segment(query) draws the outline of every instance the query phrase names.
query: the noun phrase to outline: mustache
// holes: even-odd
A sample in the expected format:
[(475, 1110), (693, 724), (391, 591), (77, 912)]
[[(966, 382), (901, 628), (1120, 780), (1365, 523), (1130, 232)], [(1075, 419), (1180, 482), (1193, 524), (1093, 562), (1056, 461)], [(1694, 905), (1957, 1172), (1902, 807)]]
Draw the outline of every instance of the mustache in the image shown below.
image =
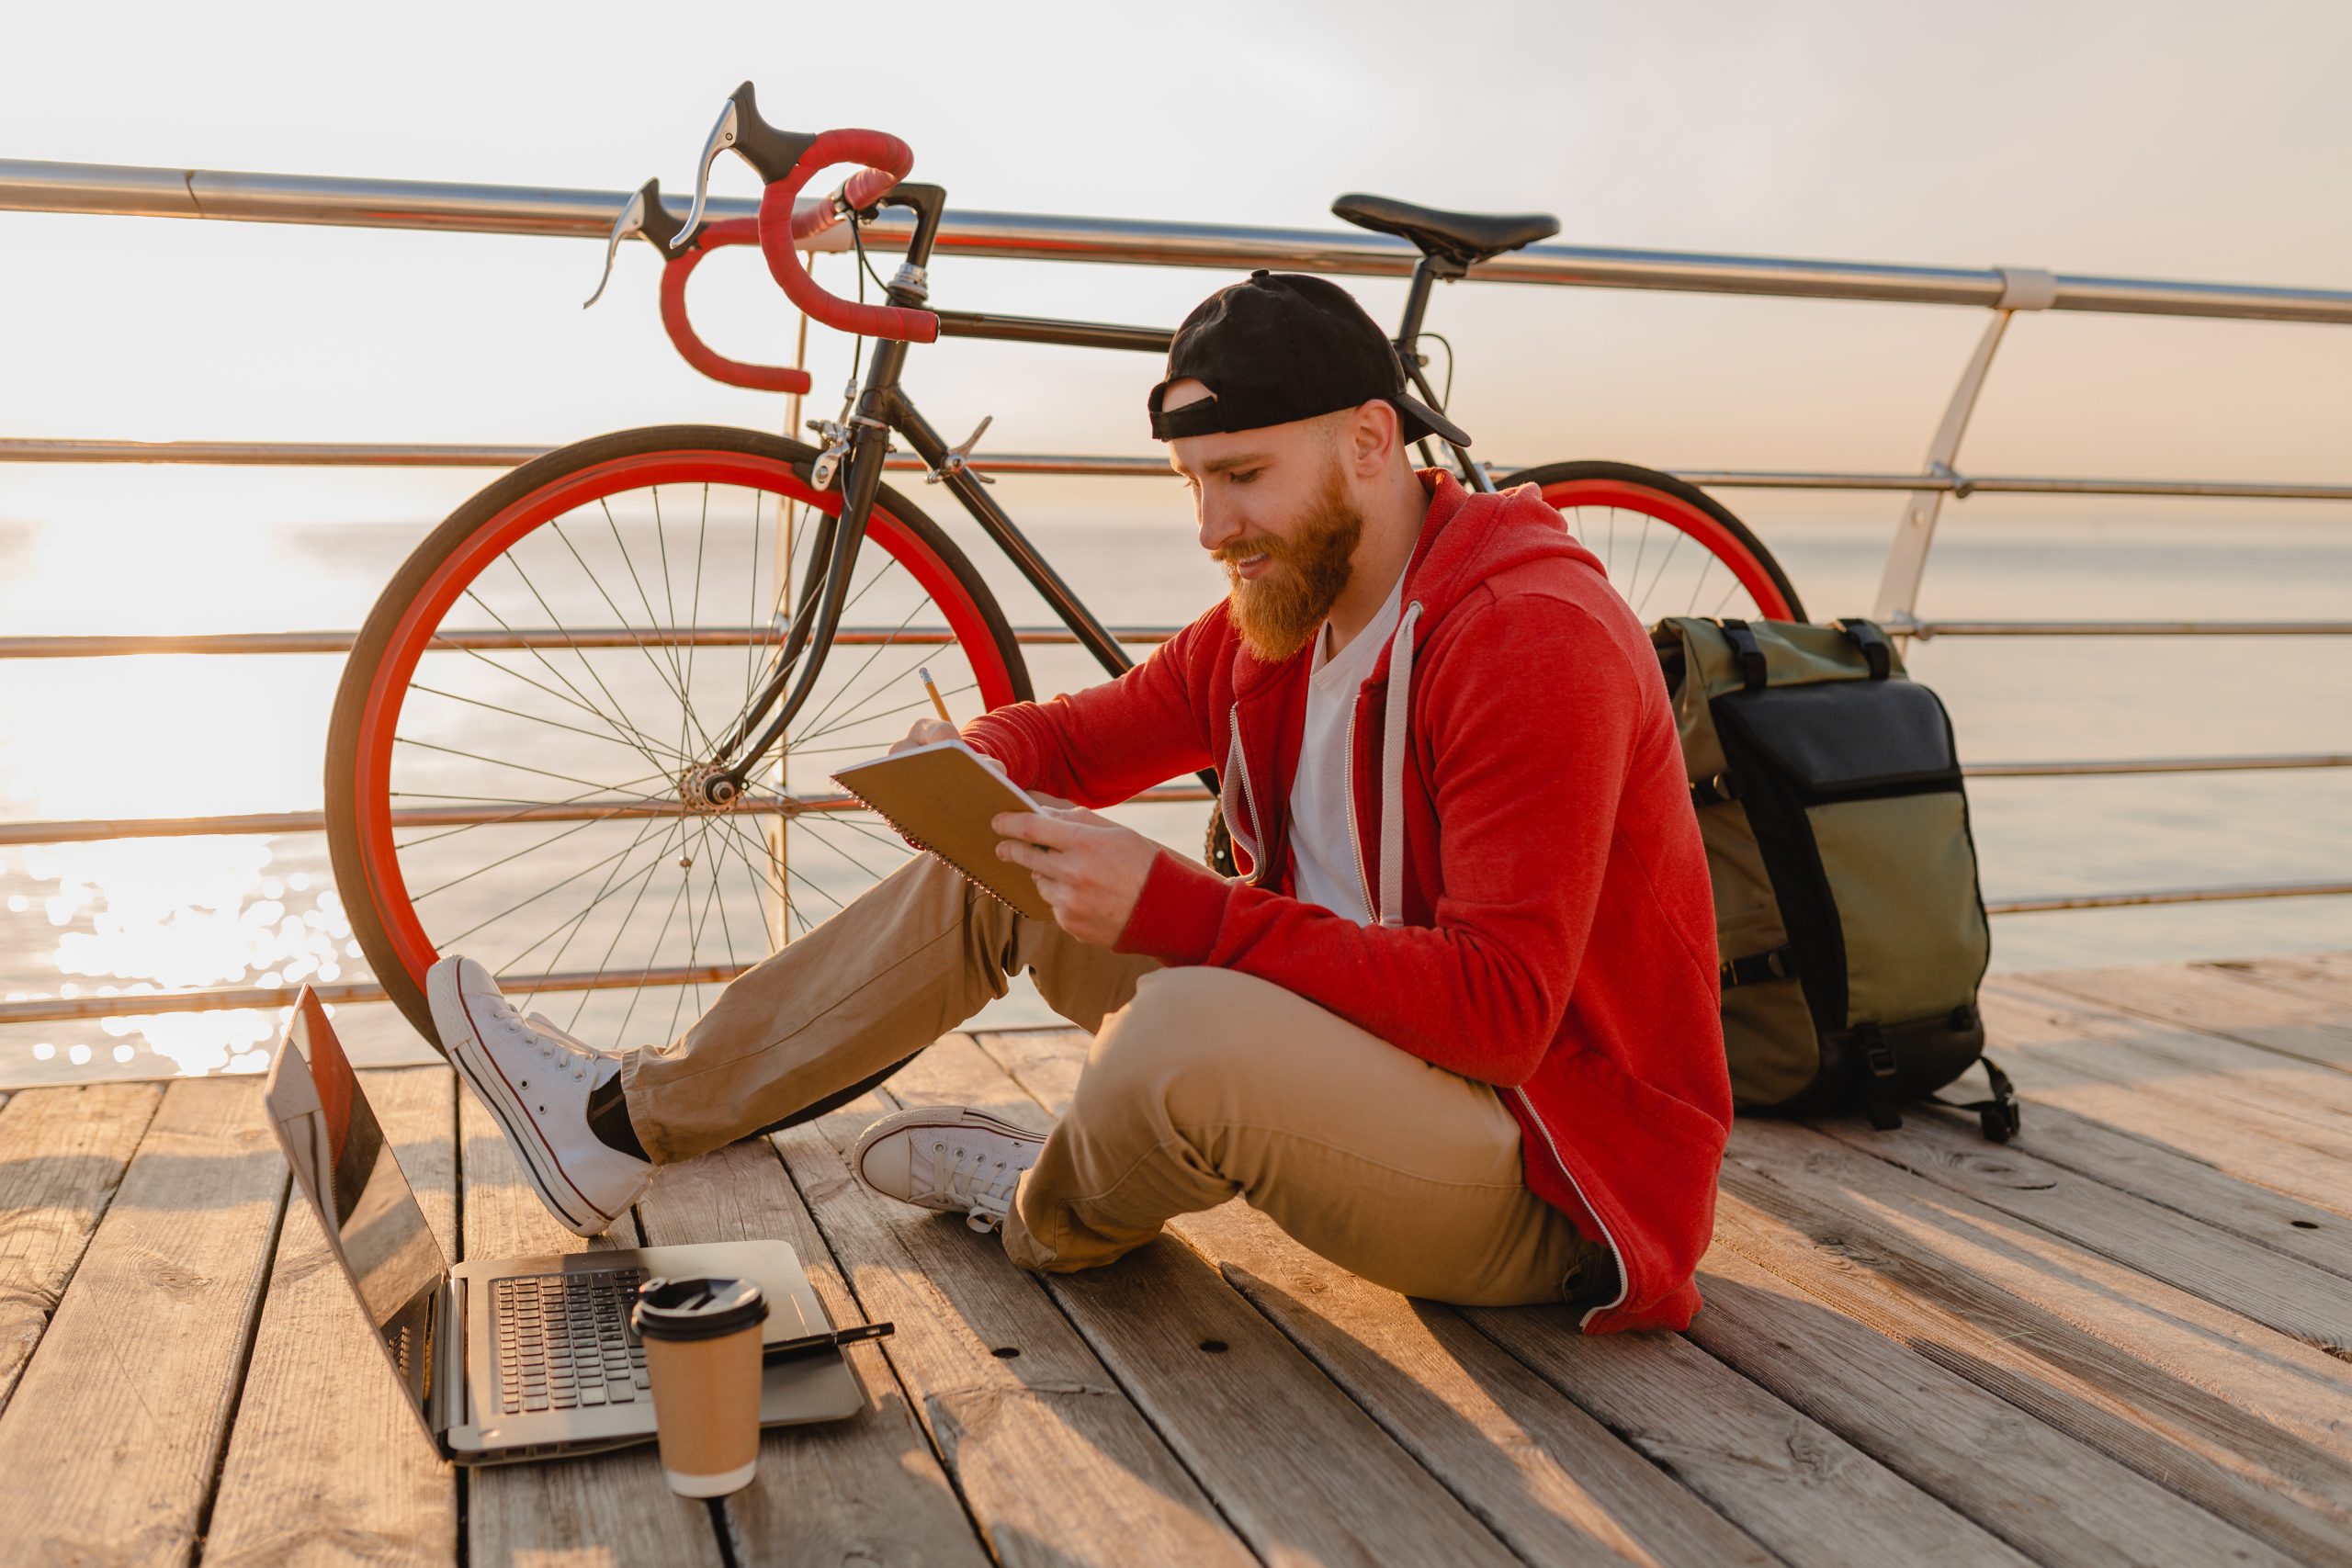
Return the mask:
[(1261, 554), (1279, 558), (1283, 555), (1286, 542), (1275, 536), (1268, 536), (1250, 540), (1229, 542), (1212, 552), (1212, 558), (1220, 564), (1234, 565)]

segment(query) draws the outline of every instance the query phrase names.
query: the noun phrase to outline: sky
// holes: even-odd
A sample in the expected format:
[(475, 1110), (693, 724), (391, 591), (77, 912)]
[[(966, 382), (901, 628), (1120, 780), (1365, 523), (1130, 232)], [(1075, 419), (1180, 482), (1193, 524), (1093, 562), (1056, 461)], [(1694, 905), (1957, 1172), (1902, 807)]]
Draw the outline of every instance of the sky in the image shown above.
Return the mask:
[[(2329, 0), (2204, 4), (1590, 3), (1064, 5), (678, 7), (426, 2), (359, 13), (315, 6), (10, 5), (0, 157), (631, 189), (650, 174), (679, 188), (720, 99), (749, 76), (770, 119), (798, 130), (867, 123), (900, 134), (955, 206), (1317, 227), (1340, 192), (1363, 188), (1441, 206), (1556, 212), (1568, 243), (2351, 287), (2352, 7)], [(670, 354), (655, 318), (656, 258), (636, 246), (598, 309), (580, 310), (601, 258), (589, 242), (0, 213), (0, 433), (64, 436), (556, 442), (622, 425), (697, 417), (776, 427), (778, 400), (704, 382)], [(1603, 457), (1685, 468), (1902, 468), (1916, 464), (1984, 318), (1980, 310), (1468, 284), (1442, 292), (1430, 320), (1461, 351), (1454, 412), (1498, 461)], [(1975, 471), (2339, 479), (2352, 393), (2352, 329), (2050, 314), (2013, 327), (1962, 457)], [(997, 449), (1150, 452), (1140, 400), (1155, 372), (1146, 356), (956, 343), (918, 352), (907, 382), (936, 425), (957, 434), (991, 412)], [(1206, 271), (950, 260), (933, 269), (940, 303), (1169, 324), (1225, 277)], [(481, 476), (247, 474), (238, 506), (431, 516)], [(790, 312), (743, 252), (702, 269), (695, 304), (715, 343), (752, 358), (790, 344)], [(78, 506), (172, 504), (187, 476), (0, 471), (0, 517), (53, 519)], [(823, 389), (839, 384), (848, 344), (820, 329), (810, 356)], [(1891, 521), (1894, 497), (1802, 505)], [(1394, 312), (1398, 284), (1359, 281), (1376, 316)], [(726, 160), (719, 188), (750, 195), (749, 169)]]

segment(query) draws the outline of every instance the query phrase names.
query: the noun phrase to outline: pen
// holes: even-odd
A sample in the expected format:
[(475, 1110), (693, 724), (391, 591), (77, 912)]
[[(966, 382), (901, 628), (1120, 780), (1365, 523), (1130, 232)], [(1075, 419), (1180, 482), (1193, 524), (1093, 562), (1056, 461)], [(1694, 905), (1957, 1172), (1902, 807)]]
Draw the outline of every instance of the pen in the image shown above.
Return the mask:
[(763, 1348), (763, 1363), (767, 1364), (813, 1355), (888, 1337), (894, 1333), (894, 1325), (888, 1321), (854, 1325), (848, 1328), (824, 1332), (767, 1345)]
[(941, 720), (951, 725), (955, 722), (950, 715), (942, 696), (926, 668), (920, 668), (917, 672)]

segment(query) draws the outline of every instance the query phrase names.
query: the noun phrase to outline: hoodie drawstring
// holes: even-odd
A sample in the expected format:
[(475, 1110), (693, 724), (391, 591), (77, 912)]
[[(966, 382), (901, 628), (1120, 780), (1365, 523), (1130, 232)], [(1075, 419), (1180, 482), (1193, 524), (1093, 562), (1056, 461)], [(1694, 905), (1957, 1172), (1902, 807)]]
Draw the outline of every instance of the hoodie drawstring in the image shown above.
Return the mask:
[(1414, 651), (1413, 630), (1423, 605), (1416, 600), (1402, 612), (1392, 643), (1384, 720), (1379, 899), (1379, 923), (1393, 928), (1403, 925), (1404, 840), (1403, 835), (1404, 795), (1403, 778), (1408, 737), (1409, 691)]

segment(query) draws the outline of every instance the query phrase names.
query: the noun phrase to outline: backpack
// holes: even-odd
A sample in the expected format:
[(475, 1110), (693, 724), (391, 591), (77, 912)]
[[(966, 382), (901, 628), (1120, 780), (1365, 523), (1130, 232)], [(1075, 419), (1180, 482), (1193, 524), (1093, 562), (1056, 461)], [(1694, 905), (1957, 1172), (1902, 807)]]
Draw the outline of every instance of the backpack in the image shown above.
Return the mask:
[[(1878, 1129), (1900, 1126), (1897, 1101), (1933, 1097), (1982, 1056), (1984, 1032), (1976, 995), (1989, 958), (1989, 937), (1952, 728), (1939, 698), (1906, 677), (1899, 653), (1881, 628), (1863, 619), (1824, 625), (1673, 617), (1652, 628), (1675, 713), (1714, 895), (1724, 1036), (1736, 1109), (1802, 1115), (1862, 1111)], [(1985, 1060), (1993, 1098), (1971, 1103), (1987, 1137), (2005, 1143), (2018, 1128), (2018, 1111), (2007, 1077)]]

